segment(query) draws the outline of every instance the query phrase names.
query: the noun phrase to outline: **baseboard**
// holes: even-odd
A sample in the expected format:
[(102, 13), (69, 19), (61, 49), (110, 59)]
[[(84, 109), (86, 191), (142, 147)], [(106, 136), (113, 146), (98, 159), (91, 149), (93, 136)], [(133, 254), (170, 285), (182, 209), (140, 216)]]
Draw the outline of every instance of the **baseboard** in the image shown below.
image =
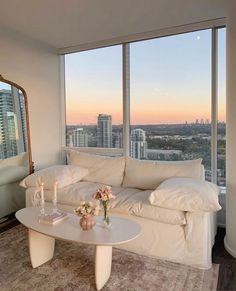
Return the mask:
[(2, 217), (4, 218), (0, 218), (0, 225), (4, 223), (8, 220), (8, 217)]

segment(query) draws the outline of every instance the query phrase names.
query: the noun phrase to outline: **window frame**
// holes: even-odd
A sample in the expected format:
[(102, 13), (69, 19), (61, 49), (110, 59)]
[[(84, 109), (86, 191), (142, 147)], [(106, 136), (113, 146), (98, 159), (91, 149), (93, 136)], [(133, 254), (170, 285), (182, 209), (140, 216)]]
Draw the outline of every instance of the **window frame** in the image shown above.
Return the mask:
[[(123, 156), (130, 156), (130, 43), (140, 41), (164, 37), (207, 29), (211, 29), (211, 174), (212, 172), (211, 178), (212, 182), (217, 183), (217, 131), (218, 109), (218, 67), (217, 69), (218, 61), (218, 29), (226, 27), (225, 17), (213, 20), (200, 22), (198, 23), (186, 25), (137, 34), (125, 37), (113, 39), (87, 44), (75, 46), (59, 50), (60, 59), (61, 107), (61, 121), (62, 127), (61, 138), (62, 146), (65, 147), (66, 109), (65, 78), (65, 54), (84, 51), (121, 44), (122, 46), (122, 65), (123, 107)], [(95, 153), (99, 153), (99, 149), (89, 147), (91, 148), (81, 148), (81, 150)], [(119, 154), (117, 151), (117, 155), (121, 155), (121, 149), (119, 149)], [(113, 155), (115, 155), (116, 149), (113, 149)], [(106, 150), (104, 147), (104, 155)], [(107, 153), (109, 156), (109, 151)]]

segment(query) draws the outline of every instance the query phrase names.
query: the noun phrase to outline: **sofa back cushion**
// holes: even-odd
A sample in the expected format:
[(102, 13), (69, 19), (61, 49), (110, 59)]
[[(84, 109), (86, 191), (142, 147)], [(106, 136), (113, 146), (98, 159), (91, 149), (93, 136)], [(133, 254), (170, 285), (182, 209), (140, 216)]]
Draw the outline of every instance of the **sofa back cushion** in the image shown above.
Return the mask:
[(113, 157), (103, 156), (92, 154), (83, 153), (78, 151), (73, 150), (69, 150), (67, 154), (68, 160), (68, 165), (77, 165), (88, 169), (89, 173), (82, 179), (85, 181), (95, 182), (113, 186), (120, 186), (122, 183), (124, 175), (125, 163), (125, 157)]
[(168, 178), (175, 177), (185, 177), (196, 178), (201, 179), (202, 175), (202, 169), (201, 165), (202, 159), (191, 160), (181, 161), (157, 161), (141, 160), (130, 158), (126, 158), (126, 162), (125, 175), (123, 183), (123, 187), (137, 188), (146, 190), (149, 189), (156, 189), (161, 182)]
[(24, 153), (21, 153), (15, 156), (4, 159), (0, 159), (0, 166), (28, 166), (28, 154), (26, 152), (22, 152)]

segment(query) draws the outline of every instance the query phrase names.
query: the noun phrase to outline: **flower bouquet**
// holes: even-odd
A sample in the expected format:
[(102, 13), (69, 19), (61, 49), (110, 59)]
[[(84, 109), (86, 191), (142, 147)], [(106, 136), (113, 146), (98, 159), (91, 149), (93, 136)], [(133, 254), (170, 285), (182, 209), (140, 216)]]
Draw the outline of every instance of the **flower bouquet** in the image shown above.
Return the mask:
[(84, 201), (80, 203), (80, 204), (75, 210), (74, 208), (74, 213), (79, 216), (81, 216), (80, 223), (81, 228), (84, 230), (89, 230), (93, 228), (93, 227), (96, 223), (94, 216), (99, 214), (99, 206), (97, 205), (93, 205), (93, 203), (92, 202), (88, 202)]
[(103, 219), (105, 227), (110, 226), (110, 220), (108, 214), (108, 207), (109, 201), (115, 197), (112, 193), (112, 188), (109, 186), (99, 188), (93, 195), (93, 198), (99, 200), (103, 207), (104, 213), (104, 217)]

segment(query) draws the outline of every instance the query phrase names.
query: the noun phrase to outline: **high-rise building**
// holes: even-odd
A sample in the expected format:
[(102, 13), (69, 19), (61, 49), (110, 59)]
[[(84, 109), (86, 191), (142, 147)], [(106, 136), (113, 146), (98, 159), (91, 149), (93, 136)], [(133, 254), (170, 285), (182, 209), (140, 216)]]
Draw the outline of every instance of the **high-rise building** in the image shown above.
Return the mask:
[(99, 114), (97, 120), (97, 147), (101, 147), (110, 148), (112, 147), (112, 117), (111, 115)]
[(122, 134), (121, 132), (116, 132), (118, 133), (113, 133), (112, 135), (112, 139), (113, 147), (116, 148), (121, 148), (123, 147), (123, 143)]
[(5, 158), (17, 155), (16, 134), (15, 122), (14, 109), (14, 104), (12, 96), (10, 90), (3, 89), (1, 90), (0, 91), (0, 158)]
[(83, 132), (83, 128), (75, 128), (77, 129), (73, 130), (69, 136), (69, 146), (78, 147), (88, 147), (88, 134)]
[(24, 148), (27, 149), (27, 143), (28, 145), (27, 138), (27, 130), (26, 119), (25, 104), (25, 100), (24, 96), (20, 91), (19, 96), (19, 103), (20, 115), (20, 119), (22, 120), (20, 120), (22, 127), (22, 132), (23, 138)]
[(146, 133), (144, 130), (140, 129), (135, 129), (131, 131), (130, 142), (131, 157), (139, 159), (146, 159), (147, 157), (147, 146), (146, 137)]
[(22, 152), (26, 151), (26, 123), (24, 111), (24, 98), (22, 93), (18, 89), (14, 87), (10, 87), (10, 89), (1, 89), (0, 92), (0, 158), (6, 158), (17, 155)]

